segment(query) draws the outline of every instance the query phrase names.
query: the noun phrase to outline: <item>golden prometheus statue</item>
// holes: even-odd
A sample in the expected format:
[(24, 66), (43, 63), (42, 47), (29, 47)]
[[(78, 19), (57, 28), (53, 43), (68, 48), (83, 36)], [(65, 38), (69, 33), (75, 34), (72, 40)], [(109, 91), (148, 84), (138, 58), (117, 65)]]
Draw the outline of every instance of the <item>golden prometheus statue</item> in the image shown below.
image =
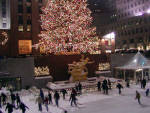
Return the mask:
[(89, 58), (87, 57), (86, 59), (83, 54), (82, 56), (81, 54), (81, 58), (79, 62), (74, 61), (72, 64), (68, 64), (68, 73), (72, 74), (71, 75), (70, 81), (72, 82), (79, 81), (83, 81), (87, 79), (88, 71), (87, 66), (86, 68), (86, 64), (89, 64), (94, 62), (89, 62)]

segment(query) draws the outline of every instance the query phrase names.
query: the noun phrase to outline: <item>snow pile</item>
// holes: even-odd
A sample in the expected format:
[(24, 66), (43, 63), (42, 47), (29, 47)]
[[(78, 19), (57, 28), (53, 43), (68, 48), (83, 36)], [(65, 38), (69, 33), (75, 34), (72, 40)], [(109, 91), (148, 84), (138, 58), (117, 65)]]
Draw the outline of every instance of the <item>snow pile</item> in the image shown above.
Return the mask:
[(0, 95), (1, 93), (5, 93), (6, 95), (10, 95), (10, 91), (5, 87), (2, 87), (0, 91)]

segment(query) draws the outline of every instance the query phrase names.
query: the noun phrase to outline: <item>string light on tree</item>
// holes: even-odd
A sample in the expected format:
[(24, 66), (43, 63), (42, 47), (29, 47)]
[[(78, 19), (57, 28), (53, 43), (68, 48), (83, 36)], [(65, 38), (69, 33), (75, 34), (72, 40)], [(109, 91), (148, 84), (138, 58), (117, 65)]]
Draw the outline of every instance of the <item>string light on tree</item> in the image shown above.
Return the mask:
[(39, 35), (40, 39), (38, 45), (38, 47), (43, 47), (47, 53), (67, 52), (81, 52), (85, 53), (87, 52), (91, 53), (97, 49), (97, 45), (96, 42), (98, 41), (98, 37), (96, 35), (96, 28), (91, 26), (92, 21), (91, 12), (87, 7), (87, 0), (48, 0), (48, 2), (46, 6), (41, 9), (43, 13), (41, 15), (41, 24), (42, 30), (40, 34)]

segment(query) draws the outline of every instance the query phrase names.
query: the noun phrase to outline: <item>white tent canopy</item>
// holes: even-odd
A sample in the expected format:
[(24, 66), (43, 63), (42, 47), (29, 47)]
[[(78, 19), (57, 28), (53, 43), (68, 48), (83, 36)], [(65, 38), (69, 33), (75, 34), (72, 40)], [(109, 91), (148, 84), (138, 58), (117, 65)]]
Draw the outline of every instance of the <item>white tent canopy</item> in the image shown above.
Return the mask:
[(136, 52), (138, 53), (132, 58), (124, 65), (120, 67), (116, 67), (116, 69), (125, 70), (133, 70), (146, 69), (150, 69), (150, 60), (149, 60), (143, 56), (140, 52)]

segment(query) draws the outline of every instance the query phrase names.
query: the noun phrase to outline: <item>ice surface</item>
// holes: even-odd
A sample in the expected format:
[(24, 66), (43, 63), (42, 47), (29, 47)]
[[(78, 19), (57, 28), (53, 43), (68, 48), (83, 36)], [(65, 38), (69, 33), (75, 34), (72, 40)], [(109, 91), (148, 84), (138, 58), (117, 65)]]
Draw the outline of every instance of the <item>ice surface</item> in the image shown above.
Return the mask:
[[(109, 91), (109, 95), (103, 95), (102, 92), (97, 92), (85, 93), (82, 95), (77, 97), (78, 99), (78, 107), (71, 107), (70, 104), (69, 100), (69, 96), (67, 96), (66, 100), (63, 100), (62, 97), (61, 97), (59, 105), (61, 106), (57, 108), (54, 103), (54, 99), (53, 101), (53, 105), (49, 105), (49, 112), (47, 112), (44, 105), (43, 106), (43, 111), (42, 113), (63, 113), (64, 109), (65, 109), (69, 112), (67, 113), (149, 113), (150, 109), (150, 97), (146, 97), (145, 94), (145, 90), (141, 89), (140, 90), (140, 85), (132, 85), (131, 88), (124, 88), (122, 94), (123, 95), (118, 95), (118, 90), (116, 89)], [(38, 111), (38, 106), (36, 102), (35, 104), (35, 99), (38, 97), (31, 91), (23, 90), (21, 92), (20, 91), (21, 99), (29, 108), (29, 110), (27, 109), (26, 113), (41, 113), (41, 112)], [(139, 105), (137, 101), (136, 99), (135, 101), (135, 91), (138, 90), (141, 94), (141, 101), (142, 105)], [(12, 113), (21, 113), (21, 111), (19, 110), (14, 110), (14, 112)], [(4, 109), (5, 107), (2, 109), (3, 113), (7, 113)], [(36, 88), (33, 88), (33, 91), (38, 92)], [(150, 84), (148, 84), (147, 89), (150, 85)]]

